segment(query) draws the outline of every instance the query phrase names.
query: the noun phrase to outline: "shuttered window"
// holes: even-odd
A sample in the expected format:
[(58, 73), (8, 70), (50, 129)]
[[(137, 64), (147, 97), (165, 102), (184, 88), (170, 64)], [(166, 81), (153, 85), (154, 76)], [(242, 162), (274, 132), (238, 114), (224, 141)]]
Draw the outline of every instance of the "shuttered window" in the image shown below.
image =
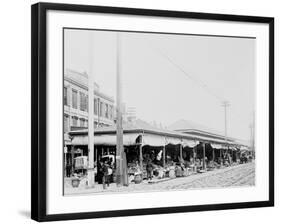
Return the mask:
[(81, 92), (80, 93), (80, 110), (83, 111), (88, 111), (88, 96), (85, 94)]
[(78, 125), (78, 117), (74, 116), (72, 116), (72, 126), (77, 127)]
[(66, 114), (64, 114), (64, 132), (68, 132), (69, 130), (69, 116)]
[(77, 109), (78, 105), (77, 106), (78, 102), (77, 104), (78, 99), (76, 98), (78, 98), (78, 94), (76, 90), (73, 89), (72, 92), (72, 107), (75, 109)]
[(63, 98), (64, 96), (64, 105), (68, 105), (67, 94), (67, 89), (68, 88), (64, 87)]

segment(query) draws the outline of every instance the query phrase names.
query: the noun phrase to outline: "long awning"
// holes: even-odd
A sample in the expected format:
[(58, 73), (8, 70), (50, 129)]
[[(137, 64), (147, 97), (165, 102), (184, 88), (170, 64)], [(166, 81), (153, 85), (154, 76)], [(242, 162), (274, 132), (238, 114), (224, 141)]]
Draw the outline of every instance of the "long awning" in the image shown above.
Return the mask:
[[(182, 144), (184, 148), (185, 147), (187, 146), (192, 148), (199, 144), (199, 141), (184, 139), (173, 137), (169, 137), (158, 135), (152, 134), (148, 134), (144, 133), (143, 135), (142, 133), (142, 144), (144, 145), (157, 146), (162, 146), (170, 144), (175, 145)], [(99, 145), (116, 145), (116, 135), (114, 134), (106, 134), (102, 135), (95, 135), (94, 138), (94, 144)], [(140, 134), (138, 133), (125, 133), (127, 134), (123, 134), (123, 144), (126, 145), (134, 145), (136, 144), (136, 140)], [(88, 143), (88, 136), (86, 135), (75, 135), (71, 143), (73, 145), (87, 145)]]
[[(157, 146), (162, 146), (170, 144), (175, 145), (183, 144), (183, 147), (188, 147), (192, 148), (201, 143), (197, 140), (193, 140), (191, 139), (174, 136), (167, 136), (148, 133), (139, 133), (135, 132), (137, 133), (124, 133), (123, 136), (123, 144), (128, 146), (131, 145), (135, 145), (140, 143), (138, 142), (137, 144), (137, 140), (138, 136), (142, 135), (142, 144), (144, 145)], [(115, 146), (117, 141), (116, 135), (115, 133), (113, 134), (95, 134), (94, 137), (94, 144), (97, 145), (110, 145)], [(88, 135), (74, 135), (72, 140), (70, 144), (73, 145), (88, 145)], [(217, 149), (227, 149), (226, 145), (222, 143), (211, 143), (212, 148)], [(228, 147), (233, 147), (234, 149), (233, 145)]]
[(224, 145), (220, 144), (211, 143), (211, 147), (214, 149), (226, 149), (228, 148)]
[(170, 143), (167, 143), (167, 141), (164, 136), (149, 134), (143, 134), (142, 140), (142, 144), (144, 145), (157, 146), (163, 146), (165, 145)]
[(245, 146), (241, 146), (240, 149), (242, 151), (250, 151), (250, 149), (249, 148)]
[(192, 148), (199, 144), (200, 142), (195, 140), (191, 140), (183, 139), (182, 142), (183, 147), (189, 146), (188, 147)]
[[(116, 135), (111, 135), (107, 134), (109, 135), (100, 135), (94, 136), (94, 144), (99, 145), (116, 145), (116, 140), (117, 142)], [(136, 144), (136, 140), (139, 135), (138, 133), (132, 133), (128, 134), (124, 134), (123, 137), (123, 144), (126, 145), (134, 145)], [(82, 135), (77, 135), (79, 136), (75, 136), (72, 141), (72, 145), (87, 145), (88, 143), (88, 136)]]

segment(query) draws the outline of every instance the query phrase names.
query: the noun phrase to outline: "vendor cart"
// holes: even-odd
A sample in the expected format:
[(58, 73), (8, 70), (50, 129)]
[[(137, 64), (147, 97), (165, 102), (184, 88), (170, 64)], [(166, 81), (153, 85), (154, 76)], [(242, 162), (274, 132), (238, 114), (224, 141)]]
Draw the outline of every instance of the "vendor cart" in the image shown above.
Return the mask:
[(75, 158), (74, 161), (75, 167), (74, 165), (75, 173), (77, 173), (81, 176), (85, 175), (86, 171), (88, 167), (88, 160), (87, 156), (79, 156)]

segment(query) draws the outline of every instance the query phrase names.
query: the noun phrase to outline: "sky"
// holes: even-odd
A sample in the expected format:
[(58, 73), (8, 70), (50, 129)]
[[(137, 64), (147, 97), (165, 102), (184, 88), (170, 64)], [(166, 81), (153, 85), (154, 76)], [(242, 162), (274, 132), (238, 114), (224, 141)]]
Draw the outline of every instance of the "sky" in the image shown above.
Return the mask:
[[(245, 140), (250, 140), (250, 130), (249, 126), (252, 122), (255, 108), (255, 56), (256, 40), (247, 38), (220, 37), (208, 36), (142, 33), (86, 30), (74, 30), (66, 29), (64, 37), (64, 60), (65, 68), (87, 73), (93, 75), (94, 79), (100, 86), (101, 91), (115, 98), (116, 94), (116, 59), (118, 54), (120, 65), (120, 72), (122, 79), (122, 99), (127, 107), (135, 107), (137, 117), (146, 121), (160, 124), (165, 127), (180, 119), (189, 120), (211, 128), (224, 134), (224, 109), (221, 101), (227, 101), (231, 104), (227, 109), (227, 131), (229, 136)], [(119, 44), (119, 50), (117, 54), (117, 43)], [(119, 42), (117, 42), (117, 35), (119, 36)]]

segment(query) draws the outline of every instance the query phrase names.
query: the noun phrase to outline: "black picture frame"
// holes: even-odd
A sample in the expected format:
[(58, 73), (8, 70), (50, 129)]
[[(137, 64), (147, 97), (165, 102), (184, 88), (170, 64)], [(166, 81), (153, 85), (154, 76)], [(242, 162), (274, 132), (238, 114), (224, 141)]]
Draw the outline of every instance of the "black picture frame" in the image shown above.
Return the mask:
[[(108, 217), (127, 216), (169, 213), (190, 212), (197, 211), (216, 210), (246, 208), (263, 207), (274, 206), (274, 18), (268, 17), (263, 17), (219, 14), (156, 10), (131, 8), (108, 7), (83, 5), (44, 3), (32, 4), (31, 19), (31, 24), (32, 28), (31, 33), (31, 62), (31, 93), (32, 99), (31, 112), (32, 142), (31, 167), (31, 218), (37, 221), (49, 221)], [(95, 12), (117, 14), (161, 17), (178, 18), (186, 18), (212, 20), (242, 22), (248, 22), (268, 24), (269, 26), (269, 109), (269, 201), (263, 201), (204, 205), (188, 206), (166, 207), (143, 209), (120, 210), (61, 214), (48, 215), (46, 212), (46, 191), (46, 147), (47, 141), (46, 137), (47, 117), (47, 112), (46, 98), (47, 94), (46, 81), (46, 38), (47, 34), (46, 27), (46, 14), (48, 10), (83, 12)]]

